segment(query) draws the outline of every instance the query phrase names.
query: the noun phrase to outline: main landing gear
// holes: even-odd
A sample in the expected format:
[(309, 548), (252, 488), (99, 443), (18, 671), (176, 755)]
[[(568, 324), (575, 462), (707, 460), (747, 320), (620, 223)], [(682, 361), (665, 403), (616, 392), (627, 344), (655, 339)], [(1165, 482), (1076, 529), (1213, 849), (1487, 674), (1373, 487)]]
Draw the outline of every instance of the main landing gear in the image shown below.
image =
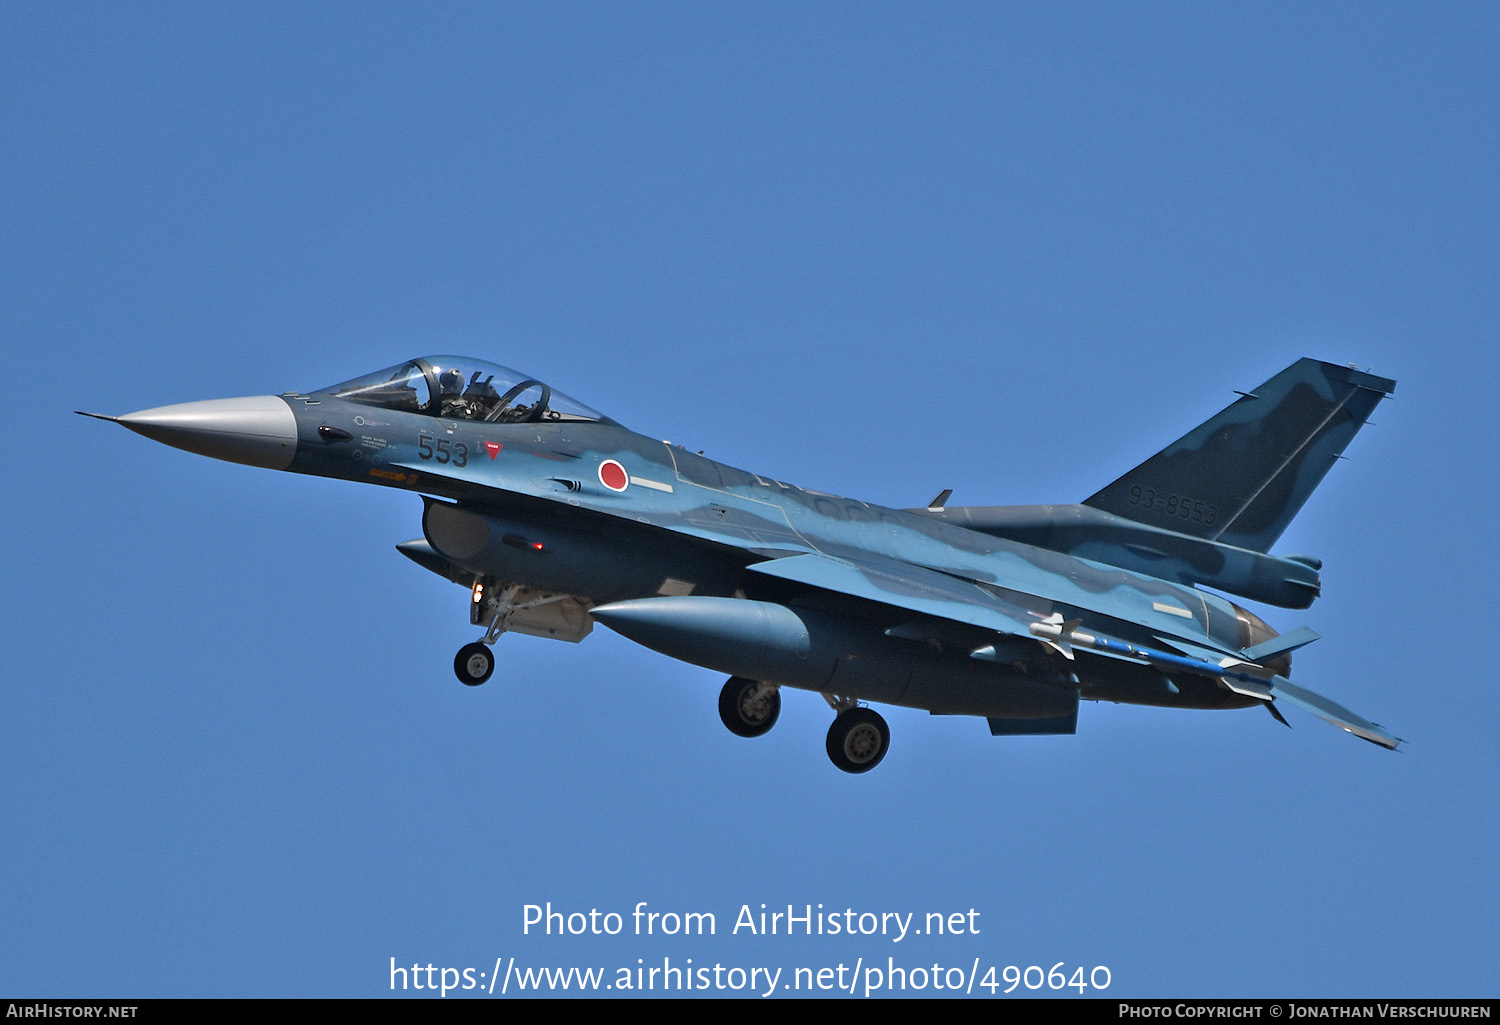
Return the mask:
[[(827, 752), (834, 765), (843, 771), (856, 774), (868, 771), (880, 763), (889, 747), (890, 733), (884, 718), (872, 709), (858, 706), (854, 698), (823, 694), (831, 707), (838, 713), (828, 732)], [(741, 677), (731, 677), (722, 688), (719, 699), (719, 714), (725, 726), (736, 736), (755, 737), (765, 734), (776, 724), (780, 710), (779, 688), (774, 685)]]
[(889, 747), (890, 735), (889, 728), (883, 717), (872, 709), (857, 706), (855, 699), (824, 694), (825, 699), (838, 713), (827, 734), (827, 753), (836, 767), (848, 773), (862, 773), (873, 769), (884, 757)]
[(778, 688), (772, 685), (740, 677), (731, 677), (720, 692), (719, 713), (724, 724), (732, 734), (742, 737), (758, 737), (768, 732), (775, 724), (779, 715), (781, 702)]

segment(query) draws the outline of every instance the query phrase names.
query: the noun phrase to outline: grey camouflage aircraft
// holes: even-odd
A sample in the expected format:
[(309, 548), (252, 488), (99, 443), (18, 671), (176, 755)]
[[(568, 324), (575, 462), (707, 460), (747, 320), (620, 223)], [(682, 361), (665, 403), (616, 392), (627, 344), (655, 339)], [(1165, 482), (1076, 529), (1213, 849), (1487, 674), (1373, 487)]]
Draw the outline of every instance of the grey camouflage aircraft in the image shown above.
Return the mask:
[(1207, 709), (1263, 706), (1285, 725), (1279, 705), (1294, 705), (1365, 740), (1393, 750), (1400, 742), (1383, 728), (1289, 680), (1291, 653), (1318, 638), (1306, 626), (1280, 635), (1254, 614), (1203, 587), (1286, 608), (1306, 609), (1320, 593), (1320, 559), (1269, 551), (1394, 381), (1304, 358), (1078, 505), (947, 507), (947, 489), (924, 509), (891, 509), (806, 489), (728, 466), (634, 432), (528, 375), (470, 358), (432, 355), (314, 392), (194, 402), (105, 418), (159, 442), (223, 460), (413, 490), (424, 498), (423, 538), (396, 545), (412, 561), (470, 591), (470, 620), (484, 635), (459, 650), (453, 666), (463, 684), (482, 685), (495, 670), (491, 644), (508, 631), (578, 643), (599, 623), (663, 654), (730, 675), (718, 699), (721, 719), (736, 736), (758, 737), (776, 724), (782, 686), (821, 692), (836, 714), (826, 740), (829, 757), (844, 772), (865, 772), (880, 762), (890, 745), (887, 723), (861, 700), (986, 718), (992, 735), (1074, 734), (1080, 699)]

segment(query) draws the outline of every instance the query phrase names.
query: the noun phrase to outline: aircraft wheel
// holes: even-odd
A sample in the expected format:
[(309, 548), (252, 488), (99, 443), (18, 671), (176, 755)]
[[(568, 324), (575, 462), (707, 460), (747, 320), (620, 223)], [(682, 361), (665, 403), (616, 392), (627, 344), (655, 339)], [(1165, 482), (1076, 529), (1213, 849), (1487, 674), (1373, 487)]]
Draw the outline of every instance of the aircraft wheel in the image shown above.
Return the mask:
[(866, 772), (878, 765), (888, 750), (890, 734), (884, 718), (872, 709), (858, 707), (842, 713), (836, 717), (828, 732), (827, 749), (830, 758), (839, 769), (851, 773)]
[(719, 702), (719, 713), (724, 724), (732, 734), (742, 737), (756, 737), (767, 733), (777, 722), (781, 705), (779, 689), (773, 687), (758, 697), (753, 697), (760, 686), (758, 681), (740, 677), (730, 677), (721, 691)]
[(478, 686), (486, 682), (493, 673), (495, 665), (494, 655), (488, 646), (481, 642), (473, 642), (462, 647), (458, 652), (454, 661), (455, 674), (462, 683), (469, 686)]

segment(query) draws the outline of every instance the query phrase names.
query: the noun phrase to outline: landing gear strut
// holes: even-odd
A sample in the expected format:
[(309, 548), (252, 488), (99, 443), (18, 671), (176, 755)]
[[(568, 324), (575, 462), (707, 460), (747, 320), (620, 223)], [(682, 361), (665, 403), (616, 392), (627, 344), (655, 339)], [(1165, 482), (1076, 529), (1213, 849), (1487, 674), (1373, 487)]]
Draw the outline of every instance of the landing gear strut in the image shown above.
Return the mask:
[(719, 713), (724, 724), (733, 734), (743, 737), (756, 737), (767, 733), (777, 722), (781, 705), (779, 689), (772, 685), (740, 677), (731, 677), (720, 692)]

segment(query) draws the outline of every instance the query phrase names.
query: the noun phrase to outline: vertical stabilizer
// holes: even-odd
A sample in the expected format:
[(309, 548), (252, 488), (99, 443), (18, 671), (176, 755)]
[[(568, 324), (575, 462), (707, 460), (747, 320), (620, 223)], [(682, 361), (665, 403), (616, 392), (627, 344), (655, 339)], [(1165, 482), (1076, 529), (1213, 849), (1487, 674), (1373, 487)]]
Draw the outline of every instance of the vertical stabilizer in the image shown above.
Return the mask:
[(1086, 500), (1085, 505), (1141, 523), (1267, 553), (1380, 401), (1394, 391), (1395, 382), (1343, 366), (1303, 358), (1154, 456)]

